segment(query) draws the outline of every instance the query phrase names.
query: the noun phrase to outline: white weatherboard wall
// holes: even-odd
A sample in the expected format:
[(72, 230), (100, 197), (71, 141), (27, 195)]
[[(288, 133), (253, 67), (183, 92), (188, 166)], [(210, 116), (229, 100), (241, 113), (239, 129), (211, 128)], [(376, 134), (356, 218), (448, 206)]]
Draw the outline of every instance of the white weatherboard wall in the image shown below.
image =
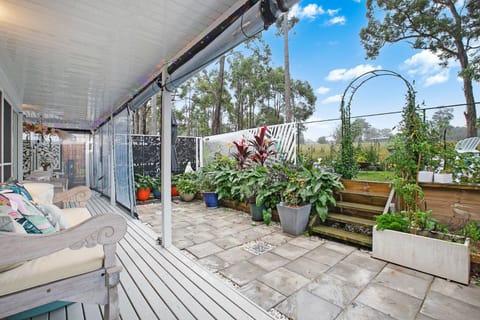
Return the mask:
[(376, 226), (373, 229), (373, 242), (372, 257), (377, 258), (424, 272), (461, 283), (468, 284), (470, 276), (470, 254), (468, 245), (469, 243), (468, 239), (463, 243), (458, 243), (390, 230), (377, 231)]

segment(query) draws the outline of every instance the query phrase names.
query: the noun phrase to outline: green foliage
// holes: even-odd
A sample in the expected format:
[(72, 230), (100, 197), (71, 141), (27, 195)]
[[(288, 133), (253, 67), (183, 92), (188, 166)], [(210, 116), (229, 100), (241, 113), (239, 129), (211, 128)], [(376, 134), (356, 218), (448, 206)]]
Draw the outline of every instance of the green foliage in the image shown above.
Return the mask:
[(376, 216), (376, 226), (377, 230), (393, 230), (403, 232), (408, 232), (409, 228), (408, 227), (408, 223), (405, 218), (402, 214), (392, 213), (388, 214), (384, 214)]
[(471, 221), (461, 229), (458, 233), (459, 234), (466, 237), (470, 238), (472, 241), (476, 242), (480, 241), (480, 224), (476, 221)]
[(335, 205), (336, 203), (334, 195), (334, 192), (339, 189), (343, 189), (339, 176), (335, 174), (323, 172), (315, 169), (310, 170), (306, 168), (301, 168), (301, 171), (293, 172), (289, 177), (288, 182), (286, 187), (282, 193), (283, 198), (287, 205), (294, 206), (298, 206), (312, 203), (313, 211), (316, 212), (322, 221), (326, 220), (328, 213), (328, 205)]
[(175, 185), (178, 190), (180, 194), (195, 194), (199, 191), (197, 182), (193, 180), (185, 178), (183, 178), (178, 180), (175, 184)]
[(270, 208), (266, 208), (268, 209), (264, 209), (262, 212), (263, 221), (267, 226), (270, 225), (272, 217), (272, 209)]
[(153, 188), (155, 184), (155, 180), (154, 178), (147, 175), (135, 174), (135, 182), (134, 180), (135, 188), (136, 190), (141, 189), (149, 189)]
[(419, 1), (403, 0), (388, 1), (382, 0), (366, 0), (368, 25), (360, 31), (361, 42), (366, 52), (368, 58), (374, 58), (378, 56), (381, 49), (387, 44), (401, 42), (406, 42), (415, 49), (422, 50), (428, 50), (435, 53), (440, 59), (440, 65), (444, 67), (456, 60), (460, 66), (459, 76), (463, 78), (463, 89), (467, 106), (466, 116), (468, 136), (476, 135), (475, 125), (476, 117), (475, 99), (473, 94), (472, 81), (480, 81), (480, 50), (478, 50), (478, 43), (480, 36), (478, 29), (480, 22), (480, 6), (478, 0), (467, 0), (461, 5), (456, 1), (429, 1), (423, 0)]
[(268, 182), (270, 181), (269, 172), (267, 167), (259, 166), (255, 166), (255, 167), (239, 171), (233, 174), (231, 193), (233, 195), (239, 195), (239, 200), (242, 201), (256, 202), (256, 197), (257, 191), (264, 188), (268, 188)]

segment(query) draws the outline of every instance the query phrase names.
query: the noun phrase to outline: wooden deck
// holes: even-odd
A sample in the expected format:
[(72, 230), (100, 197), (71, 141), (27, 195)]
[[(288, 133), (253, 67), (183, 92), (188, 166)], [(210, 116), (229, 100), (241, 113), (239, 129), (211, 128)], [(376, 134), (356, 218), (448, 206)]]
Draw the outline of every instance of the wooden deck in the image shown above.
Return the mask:
[[(141, 222), (126, 215), (122, 209), (110, 205), (107, 200), (95, 193), (86, 206), (93, 215), (100, 213), (109, 212), (122, 215), (127, 219), (128, 225), (127, 234), (117, 248), (117, 257), (124, 268), (119, 287), (120, 312), (122, 320), (147, 319), (228, 319), (273, 319), (268, 313), (247, 298), (215, 276), (185, 256), (175, 247), (165, 249), (156, 244), (157, 237), (152, 230), (145, 226)], [(97, 305), (89, 305), (77, 303), (34, 318), (35, 320), (74, 319), (94, 320), (102, 318), (102, 308)]]

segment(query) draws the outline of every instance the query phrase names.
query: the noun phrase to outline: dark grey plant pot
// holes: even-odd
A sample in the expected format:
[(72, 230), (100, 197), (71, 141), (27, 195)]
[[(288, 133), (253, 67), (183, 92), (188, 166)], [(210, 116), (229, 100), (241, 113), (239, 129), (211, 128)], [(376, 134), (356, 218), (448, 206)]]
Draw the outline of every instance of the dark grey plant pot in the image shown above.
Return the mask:
[(283, 231), (294, 235), (298, 235), (305, 231), (308, 222), (311, 209), (311, 204), (306, 205), (301, 207), (290, 207), (279, 204), (276, 205)]
[(263, 221), (263, 210), (265, 209), (265, 205), (263, 204), (260, 206), (258, 206), (254, 203), (249, 203), (250, 211), (252, 215), (252, 220), (255, 221)]

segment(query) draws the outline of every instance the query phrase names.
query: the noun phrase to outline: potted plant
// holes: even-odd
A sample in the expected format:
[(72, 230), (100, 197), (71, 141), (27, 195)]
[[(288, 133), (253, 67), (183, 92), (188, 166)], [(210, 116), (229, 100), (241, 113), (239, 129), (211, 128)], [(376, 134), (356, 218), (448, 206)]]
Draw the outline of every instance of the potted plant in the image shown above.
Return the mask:
[(286, 186), (282, 193), (283, 202), (277, 203), (277, 211), (278, 211), (283, 231), (295, 235), (299, 235), (304, 231), (307, 225), (312, 205), (308, 202), (310, 194), (308, 189), (305, 184), (305, 178), (296, 173), (290, 177)]
[(269, 175), (268, 168), (258, 165), (251, 168), (242, 170), (237, 172), (235, 181), (233, 181), (232, 192), (234, 194), (238, 194), (240, 198), (240, 201), (244, 201), (248, 203), (253, 221), (262, 221), (263, 217), (262, 213), (265, 208), (265, 203), (259, 203), (258, 206), (256, 200), (258, 191), (269, 187), (267, 183)]
[(373, 229), (373, 235), (372, 256), (387, 261), (463, 283), (469, 283), (470, 256), (468, 250), (468, 239), (461, 239), (457, 237), (450, 236), (455, 242), (430, 237), (430, 233), (421, 233), (422, 226), (428, 223), (422, 223), (424, 212), (420, 207), (423, 196), (422, 189), (418, 182), (417, 174), (419, 168), (422, 164), (422, 152), (430, 143), (427, 128), (415, 106), (414, 94), (409, 92), (409, 101), (404, 110), (400, 130), (394, 141), (394, 147), (390, 159), (394, 165), (398, 179), (394, 180), (393, 186), (398, 197), (402, 215), (387, 213), (377, 218), (377, 224)]
[(203, 171), (199, 173), (199, 180), (202, 193), (205, 204), (207, 208), (217, 208), (218, 206), (218, 195), (215, 189), (215, 186), (213, 182), (213, 172)]
[(152, 192), (154, 196), (154, 198), (159, 199), (161, 198), (161, 177), (159, 177), (153, 180)]
[(178, 190), (180, 197), (181, 200), (188, 202), (193, 200), (195, 196), (195, 195), (198, 191), (198, 187), (196, 182), (192, 180), (185, 178), (181, 178), (176, 182), (176, 186)]
[(152, 184), (152, 178), (149, 176), (139, 174), (135, 174), (135, 182), (136, 196), (138, 200), (143, 201), (148, 200), (150, 196)]

